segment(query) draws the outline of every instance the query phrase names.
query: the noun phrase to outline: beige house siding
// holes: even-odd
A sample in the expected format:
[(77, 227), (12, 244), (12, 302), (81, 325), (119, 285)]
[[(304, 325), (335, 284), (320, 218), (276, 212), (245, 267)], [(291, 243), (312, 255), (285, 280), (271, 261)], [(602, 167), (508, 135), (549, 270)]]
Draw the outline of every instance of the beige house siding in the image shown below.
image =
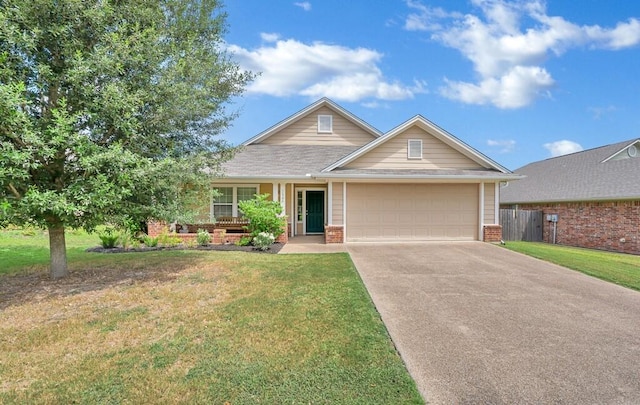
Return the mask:
[(484, 224), (496, 224), (495, 213), (495, 183), (484, 183)]
[[(413, 126), (405, 131), (373, 149), (350, 163), (345, 167), (363, 169), (371, 168), (408, 169), (475, 169), (483, 167), (462, 154), (419, 127)], [(423, 156), (420, 160), (407, 158), (407, 143), (408, 139), (423, 139)]]
[(343, 210), (344, 206), (343, 197), (343, 183), (339, 182), (334, 182), (332, 192), (332, 216), (329, 223), (335, 225), (343, 225)]
[(259, 193), (262, 194), (269, 194), (268, 200), (272, 200), (273, 196), (273, 187), (272, 183), (260, 183), (259, 188)]
[[(326, 107), (323, 107), (294, 122), (260, 142), (261, 144), (302, 145), (330, 145), (361, 146), (373, 140), (375, 137), (369, 133), (337, 113)], [(317, 128), (318, 115), (333, 115), (333, 133), (318, 133)]]

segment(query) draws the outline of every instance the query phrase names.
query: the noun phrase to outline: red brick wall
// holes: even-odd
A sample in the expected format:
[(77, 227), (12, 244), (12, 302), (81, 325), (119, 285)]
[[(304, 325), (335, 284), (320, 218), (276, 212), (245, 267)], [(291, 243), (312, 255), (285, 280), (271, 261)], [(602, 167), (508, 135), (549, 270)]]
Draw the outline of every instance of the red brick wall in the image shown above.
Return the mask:
[(329, 226), (325, 226), (325, 244), (334, 243), (344, 243), (344, 235), (343, 226), (338, 226), (333, 225)]
[(553, 224), (545, 220), (547, 214), (557, 214), (558, 218), (556, 234), (556, 243), (560, 244), (635, 254), (640, 254), (640, 200), (632, 201), (584, 202), (518, 205), (518, 209), (535, 210), (542, 210), (544, 215), (543, 234), (543, 241), (551, 243), (553, 240)]
[(483, 241), (488, 242), (500, 242), (502, 238), (502, 225), (485, 225), (483, 228)]

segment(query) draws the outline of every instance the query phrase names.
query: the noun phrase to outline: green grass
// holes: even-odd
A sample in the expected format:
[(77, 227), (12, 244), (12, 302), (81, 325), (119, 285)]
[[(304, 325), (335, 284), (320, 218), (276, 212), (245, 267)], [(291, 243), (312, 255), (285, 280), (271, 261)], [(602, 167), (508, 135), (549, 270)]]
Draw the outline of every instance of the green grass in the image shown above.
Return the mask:
[[(69, 258), (70, 277), (60, 281), (49, 281), (44, 270), (34, 273), (40, 253), (34, 254), (34, 264), (22, 259), (22, 270), (14, 258), (12, 274), (0, 276), (0, 403), (210, 403), (214, 404), (329, 403), (365, 404), (423, 403), (347, 254), (305, 255), (277, 255), (234, 252), (160, 251), (143, 253), (101, 254), (79, 252)], [(30, 245), (22, 240), (10, 246), (30, 253), (43, 247), (37, 236)], [(98, 242), (93, 237), (84, 240), (90, 247)], [(2, 252), (0, 262), (14, 255)], [(81, 249), (83, 235), (78, 235), (77, 246)], [(2, 236), (3, 244), (16, 238)]]
[[(36, 272), (49, 267), (49, 244), (47, 232), (37, 229), (12, 229), (0, 231), (0, 275), (32, 270)], [(72, 230), (67, 230), (65, 237), (66, 241), (68, 260), (74, 261), (90, 260), (96, 256), (85, 252), (85, 248), (99, 245), (99, 239), (97, 234), (88, 234), (84, 231)]]
[(640, 290), (640, 256), (580, 248), (531, 242), (507, 242), (506, 248), (566, 267), (631, 289)]

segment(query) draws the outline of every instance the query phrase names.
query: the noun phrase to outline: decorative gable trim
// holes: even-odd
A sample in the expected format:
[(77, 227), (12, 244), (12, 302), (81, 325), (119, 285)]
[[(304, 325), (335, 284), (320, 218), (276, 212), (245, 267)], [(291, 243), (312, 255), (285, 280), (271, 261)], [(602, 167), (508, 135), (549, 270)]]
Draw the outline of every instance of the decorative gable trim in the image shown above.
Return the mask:
[(243, 146), (249, 145), (254, 143), (258, 143), (278, 132), (282, 129), (315, 111), (323, 107), (327, 107), (362, 129), (369, 133), (376, 138), (381, 136), (382, 132), (378, 130), (335, 103), (326, 97), (320, 99), (312, 104), (294, 114), (250, 139), (242, 143)]
[[(621, 149), (617, 151), (613, 154), (602, 161), (601, 163), (604, 163), (608, 161), (616, 158), (623, 154), (627, 154), (629, 158), (630, 157), (640, 157), (640, 156), (636, 156), (636, 154), (640, 155), (637, 149), (640, 148), (640, 138), (632, 141)], [(631, 151), (635, 148), (636, 149), (636, 153), (632, 155)]]
[(343, 167), (363, 155), (400, 134), (415, 124), (441, 141), (480, 165), (486, 168), (493, 169), (503, 173), (512, 173), (511, 171), (497, 163), (480, 152), (460, 140), (420, 115), (416, 115), (385, 134), (360, 148), (338, 161), (322, 170), (323, 173), (330, 172), (337, 168)]

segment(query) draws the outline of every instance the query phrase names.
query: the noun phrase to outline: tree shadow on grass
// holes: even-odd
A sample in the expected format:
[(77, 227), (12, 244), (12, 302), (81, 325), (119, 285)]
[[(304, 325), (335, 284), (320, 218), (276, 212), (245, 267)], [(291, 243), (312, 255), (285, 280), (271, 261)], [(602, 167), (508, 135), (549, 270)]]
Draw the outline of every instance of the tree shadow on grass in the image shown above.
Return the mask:
[(183, 271), (198, 266), (202, 261), (202, 257), (198, 256), (186, 258), (178, 257), (159, 257), (151, 258), (144, 254), (133, 255), (127, 254), (130, 260), (120, 260), (111, 265), (108, 260), (102, 260), (98, 263), (69, 263), (69, 276), (56, 280), (52, 280), (47, 271), (36, 271), (23, 274), (3, 276), (0, 280), (0, 310), (30, 302), (37, 302), (59, 297), (68, 296), (120, 286), (126, 286), (144, 283), (155, 283), (159, 284), (173, 281), (180, 276)]

